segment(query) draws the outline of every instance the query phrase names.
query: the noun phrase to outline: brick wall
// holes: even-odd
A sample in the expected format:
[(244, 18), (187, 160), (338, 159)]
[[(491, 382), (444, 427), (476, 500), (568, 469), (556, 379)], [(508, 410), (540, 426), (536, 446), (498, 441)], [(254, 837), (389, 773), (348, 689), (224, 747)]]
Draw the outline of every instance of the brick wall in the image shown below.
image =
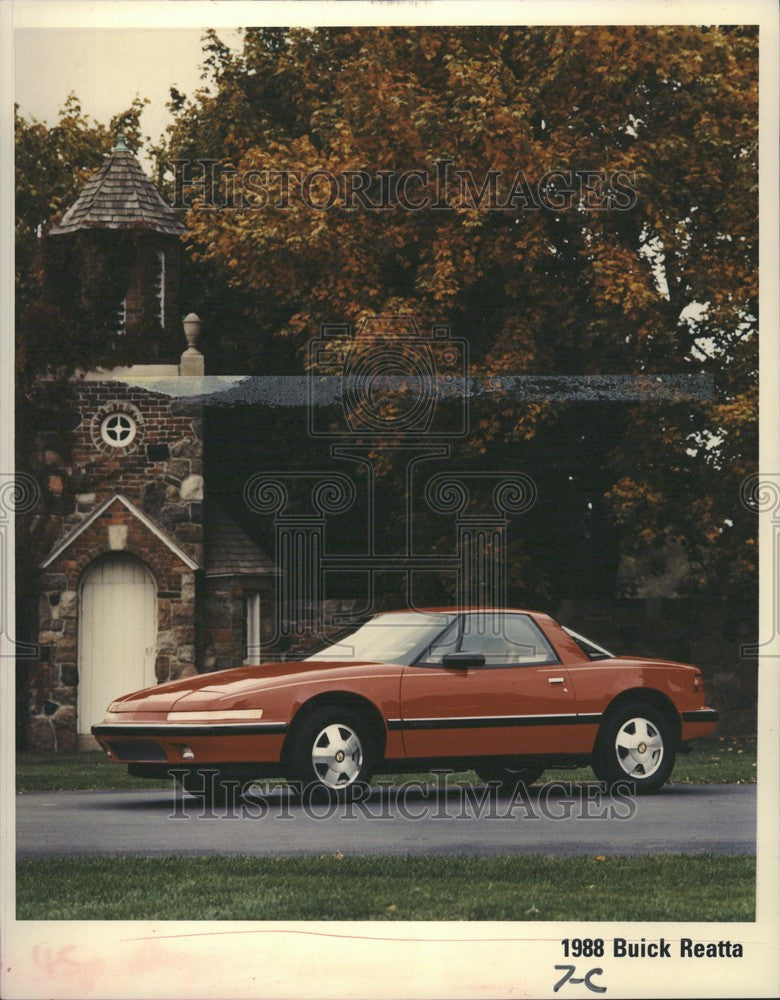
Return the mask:
[[(195, 561), (202, 562), (203, 514), (202, 418), (199, 411), (186, 402), (117, 382), (90, 382), (74, 387), (67, 435), (51, 427), (41, 427), (33, 460), (44, 495), (43, 511), (48, 523), (33, 526), (36, 533), (46, 535), (40, 543), (41, 555), (53, 548), (59, 539), (76, 527), (98, 504), (119, 491), (157, 522)], [(113, 448), (102, 440), (99, 426), (111, 412), (124, 412), (137, 423), (137, 436), (127, 447)]]

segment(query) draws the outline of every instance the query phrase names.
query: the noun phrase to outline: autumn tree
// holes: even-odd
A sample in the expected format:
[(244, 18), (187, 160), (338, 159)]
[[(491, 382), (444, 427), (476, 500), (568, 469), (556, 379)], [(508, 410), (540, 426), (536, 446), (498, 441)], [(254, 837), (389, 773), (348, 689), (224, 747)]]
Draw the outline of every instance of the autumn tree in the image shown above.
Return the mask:
[[(323, 171), (308, 193), (293, 184), (285, 208), (259, 204), (209, 211), (194, 198), (188, 217), (194, 258), (223, 290), (211, 305), (224, 364), (243, 371), (302, 370), (305, 344), (324, 321), (354, 322), (369, 313), (411, 313), (424, 325), (444, 321), (469, 340), (473, 374), (689, 374), (711, 376), (713, 392), (702, 402), (593, 405), (507, 399), (476, 406), (473, 431), (459, 459), (530, 471), (540, 482), (540, 502), (512, 556), (518, 589), (554, 597), (569, 541), (591, 532), (589, 546), (567, 569), (575, 574), (611, 555), (607, 586), (614, 585), (615, 551), (608, 539), (650, 566), (671, 546), (683, 547), (689, 571), (679, 587), (743, 594), (755, 571), (754, 519), (738, 502), (739, 485), (756, 462), (757, 172), (757, 33), (750, 27), (641, 27), (248, 29), (239, 55), (208, 34), (204, 70), (210, 85), (189, 98), (176, 93), (169, 156), (191, 162), (208, 157), (241, 176), (288, 171), (299, 178)], [(448, 210), (317, 209), (328, 194), (326, 177), (425, 169), (431, 177), (444, 160), (474, 183), (458, 180)], [(618, 205), (605, 203), (598, 179), (577, 188), (577, 171), (627, 178), (635, 196)], [(473, 200), (495, 170), (497, 201), (516, 196), (505, 208)], [(548, 171), (548, 193), (560, 208), (533, 204)], [(556, 537), (562, 542), (551, 570), (539, 570)], [(432, 183), (414, 191), (435, 199)]]
[[(613, 590), (618, 549), (640, 567), (623, 589), (642, 588), (642, 567), (662, 563), (670, 546), (684, 550), (687, 571), (678, 588), (742, 594), (755, 577), (754, 519), (738, 502), (739, 483), (756, 465), (756, 177), (757, 35), (753, 28), (646, 27), (442, 28), (246, 29), (242, 53), (231, 52), (212, 31), (205, 37), (204, 88), (189, 97), (174, 91), (168, 160), (188, 161), (191, 178), (203, 159), (218, 160), (224, 175), (316, 177), (307, 190), (293, 181), (284, 208), (273, 207), (279, 192), (270, 182), (268, 199), (215, 210), (194, 192), (188, 217), (193, 264), (181, 300), (207, 319), (210, 361), (224, 372), (302, 372), (306, 344), (323, 322), (355, 322), (370, 314), (409, 313), (422, 325), (446, 323), (469, 343), (473, 375), (710, 375), (713, 392), (703, 402), (604, 404), (494, 395), (474, 403), (471, 433), (454, 458), (464, 467), (527, 470), (539, 484), (540, 500), (515, 539), (511, 561), (516, 591), (553, 599), (569, 588)], [(38, 123), (17, 119), (19, 301), (29, 298), (35, 229), (70, 201), (111, 143), (112, 132), (86, 120), (74, 98), (65, 108), (55, 136)], [(432, 179), (444, 164), (451, 174), (447, 206), (414, 211), (397, 204), (390, 209), (314, 207), (328, 197), (328, 179), (370, 175), (366, 200), (381, 198), (381, 179), (416, 170)], [(432, 180), (412, 187), (430, 205), (438, 196)]]

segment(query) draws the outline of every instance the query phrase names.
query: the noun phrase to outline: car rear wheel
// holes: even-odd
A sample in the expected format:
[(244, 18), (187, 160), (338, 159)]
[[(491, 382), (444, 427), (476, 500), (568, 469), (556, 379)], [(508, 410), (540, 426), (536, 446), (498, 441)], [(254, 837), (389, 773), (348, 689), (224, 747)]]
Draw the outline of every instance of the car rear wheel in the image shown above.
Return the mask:
[(291, 749), (289, 770), (292, 778), (300, 782), (303, 790), (312, 786), (326, 789), (341, 797), (348, 797), (354, 793), (356, 787), (366, 785), (370, 779), (377, 759), (376, 742), (370, 727), (360, 713), (352, 709), (333, 706), (317, 710), (304, 720), (294, 739)]
[(609, 715), (600, 732), (595, 745), (592, 764), (597, 777), (611, 786), (619, 781), (634, 785), (638, 794), (655, 792), (665, 784), (673, 769), (676, 753), (676, 739), (673, 727), (665, 714), (654, 706), (639, 701), (625, 704)]
[(531, 766), (514, 768), (497, 765), (484, 764), (475, 768), (477, 774), (484, 781), (490, 783), (499, 782), (502, 791), (513, 793), (519, 782), (528, 786), (539, 779), (544, 772), (544, 768)]

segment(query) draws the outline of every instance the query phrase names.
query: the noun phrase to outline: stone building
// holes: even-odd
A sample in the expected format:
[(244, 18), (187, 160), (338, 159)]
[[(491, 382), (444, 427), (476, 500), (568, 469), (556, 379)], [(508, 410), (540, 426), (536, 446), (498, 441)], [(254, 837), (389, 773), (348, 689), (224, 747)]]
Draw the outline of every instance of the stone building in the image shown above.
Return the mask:
[[(49, 236), (59, 241), (84, 240), (92, 252), (80, 258), (85, 280), (100, 280), (101, 253), (132, 231), (124, 264), (125, 288), (117, 307), (117, 335), (127, 337), (132, 354), (134, 332), (151, 321), (159, 333), (159, 349), (125, 368), (86, 373), (70, 382), (64, 403), (42, 414), (30, 463), (42, 491), (30, 528), (39, 557), (37, 635), (40, 656), (28, 668), (29, 717), (27, 746), (37, 751), (70, 751), (93, 744), (90, 729), (117, 695), (158, 682), (259, 659), (262, 638), (269, 634), (270, 595), (276, 569), (253, 541), (209, 499), (203, 465), (203, 406), (189, 400), (203, 382), (205, 360), (198, 348), (200, 321), (192, 314), (185, 319), (183, 338), (178, 293), (182, 226), (120, 138), (110, 156)], [(170, 358), (174, 332), (185, 349), (179, 358)], [(39, 388), (43, 399), (48, 392), (45, 380)], [(204, 524), (211, 532), (204, 545)]]

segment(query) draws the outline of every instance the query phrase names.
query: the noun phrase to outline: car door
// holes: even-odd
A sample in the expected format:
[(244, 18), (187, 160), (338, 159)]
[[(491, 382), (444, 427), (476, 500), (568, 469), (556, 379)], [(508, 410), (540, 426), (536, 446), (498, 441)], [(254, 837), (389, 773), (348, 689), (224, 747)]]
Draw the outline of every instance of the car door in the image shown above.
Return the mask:
[[(565, 753), (572, 733), (576, 708), (570, 677), (543, 631), (530, 615), (511, 612), (473, 612), (462, 614), (445, 634), (416, 663), (404, 669), (400, 691), (401, 717), (399, 721), (407, 757), (460, 757)], [(444, 659), (449, 652), (484, 654), (484, 666), (447, 666)]]

